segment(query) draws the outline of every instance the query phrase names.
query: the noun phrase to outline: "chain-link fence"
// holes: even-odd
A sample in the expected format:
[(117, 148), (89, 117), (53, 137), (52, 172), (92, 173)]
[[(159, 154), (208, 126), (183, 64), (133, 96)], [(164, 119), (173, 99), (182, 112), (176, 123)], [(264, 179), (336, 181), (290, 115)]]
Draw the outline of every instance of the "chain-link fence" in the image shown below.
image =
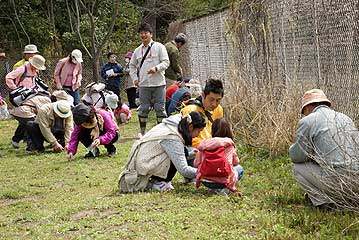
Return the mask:
[(292, 85), (301, 85), (304, 91), (306, 85), (322, 88), (333, 101), (336, 109), (348, 114), (358, 121), (359, 71), (358, 25), (359, 16), (358, 11), (359, 5), (357, 1), (351, 0), (344, 1), (340, 0), (278, 0), (246, 0), (240, 1), (231, 8), (200, 18), (184, 22), (184, 31), (189, 34), (190, 41), (187, 46), (189, 73), (203, 82), (209, 77), (218, 75), (228, 81), (230, 69), (234, 68), (237, 74), (245, 77), (247, 82), (251, 84), (254, 89), (259, 85), (265, 85), (273, 87), (288, 87)]
[(208, 78), (218, 78), (224, 80), (228, 79), (228, 70), (231, 58), (229, 57), (232, 46), (229, 36), (225, 31), (226, 20), (228, 16), (228, 11), (217, 11), (215, 13), (198, 18), (188, 20), (182, 23), (177, 23), (178, 27), (172, 27), (170, 30), (178, 32), (184, 32), (188, 35), (189, 39), (188, 43), (181, 49), (181, 55), (183, 68), (185, 76), (190, 76), (201, 81), (203, 85)]

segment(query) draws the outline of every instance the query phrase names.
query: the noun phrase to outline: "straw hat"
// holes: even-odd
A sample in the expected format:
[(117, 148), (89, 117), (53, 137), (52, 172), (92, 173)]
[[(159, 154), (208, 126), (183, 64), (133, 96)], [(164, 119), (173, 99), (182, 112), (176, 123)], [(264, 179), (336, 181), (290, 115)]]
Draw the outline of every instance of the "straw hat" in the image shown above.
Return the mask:
[(301, 111), (303, 114), (304, 107), (310, 104), (314, 103), (325, 102), (329, 103), (329, 107), (331, 104), (331, 103), (326, 96), (322, 90), (318, 89), (313, 89), (304, 93), (303, 97), (302, 98), (302, 104)]
[(62, 100), (68, 101), (69, 102), (72, 107), (73, 105), (74, 100), (72, 96), (67, 93), (66, 91), (62, 90), (57, 90), (52, 93), (52, 95), (57, 98), (56, 99), (57, 101)]
[(37, 46), (32, 44), (28, 44), (30, 45), (26, 45), (23, 52), (25, 54), (30, 53), (28, 54), (34, 53), (38, 53)]
[(71, 110), (71, 106), (69, 102), (65, 100), (61, 100), (54, 103), (54, 112), (61, 118), (67, 118), (71, 116), (72, 114)]
[(71, 56), (73, 56), (76, 60), (77, 62), (82, 63), (83, 61), (82, 56), (82, 52), (80, 50), (76, 49), (74, 49), (71, 54)]
[(106, 105), (112, 109), (116, 109), (118, 107), (118, 103), (119, 99), (117, 95), (115, 94), (111, 94), (109, 95), (108, 95), (105, 97), (105, 101)]
[(34, 67), (39, 70), (44, 70), (46, 69), (45, 64), (45, 58), (43, 56), (39, 55), (35, 55), (29, 59), (30, 64)]

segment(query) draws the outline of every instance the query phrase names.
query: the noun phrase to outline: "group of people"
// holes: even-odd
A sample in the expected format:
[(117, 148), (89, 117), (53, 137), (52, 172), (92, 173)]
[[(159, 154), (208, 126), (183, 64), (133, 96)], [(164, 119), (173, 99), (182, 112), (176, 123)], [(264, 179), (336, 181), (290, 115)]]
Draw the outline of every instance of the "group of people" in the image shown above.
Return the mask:
[[(50, 93), (47, 86), (39, 85), (38, 76), (39, 71), (46, 69), (45, 62), (45, 58), (39, 55), (36, 45), (30, 44), (24, 48), (24, 58), (15, 64), (12, 71), (7, 74), (5, 78), (8, 87), (11, 93), (20, 89), (29, 89), (32, 94), (22, 94), (22, 102), (14, 107), (10, 112), (13, 117), (19, 122), (12, 139), (11, 143), (14, 148), (19, 148), (19, 144), (22, 139), (26, 144), (26, 151), (31, 152), (45, 152), (44, 141), (48, 142), (53, 148), (55, 152), (67, 151), (67, 156), (69, 160), (75, 155), (79, 141), (90, 151), (84, 156), (87, 158), (99, 156), (98, 145), (104, 145), (109, 156), (114, 156), (116, 153), (116, 148), (114, 144), (117, 140), (119, 136), (119, 129), (114, 112), (117, 111), (119, 118), (117, 120), (127, 122), (131, 115), (130, 110), (123, 105), (119, 105), (118, 92), (111, 92), (106, 96), (99, 96), (99, 98), (105, 97), (102, 105), (97, 105), (87, 102), (80, 98), (80, 89), (82, 78), (82, 55), (81, 51), (77, 49), (73, 50), (69, 56), (59, 60), (55, 69), (53, 82), (57, 90)], [(111, 86), (112, 82), (107, 80), (106, 84), (94, 84), (98, 86)], [(124, 113), (127, 117), (123, 118)]]
[[(215, 79), (208, 79), (202, 92), (200, 83), (192, 79), (183, 78), (182, 70), (179, 63), (179, 50), (187, 41), (187, 36), (180, 32), (174, 40), (164, 45), (152, 39), (152, 27), (145, 23), (139, 26), (138, 32), (142, 44), (133, 51), (126, 54), (124, 68), (117, 62), (115, 53), (110, 52), (107, 56), (109, 61), (103, 67), (100, 73), (106, 84), (93, 84), (85, 89), (95, 89), (98, 96), (95, 102), (88, 91), (81, 100), (79, 90), (82, 78), (82, 52), (76, 49), (57, 63), (53, 80), (57, 90), (48, 95), (37, 95), (27, 100), (20, 106), (14, 108), (11, 113), (19, 123), (12, 140), (12, 145), (17, 148), (23, 138), (27, 143), (27, 151), (44, 152), (44, 140), (51, 144), (55, 152), (67, 151), (67, 159), (72, 159), (76, 152), (80, 141), (87, 149), (86, 159), (100, 156), (99, 145), (104, 145), (109, 156), (114, 156), (116, 152), (115, 142), (119, 139), (119, 127), (115, 115), (122, 115), (121, 121), (127, 123), (131, 108), (138, 108), (139, 132), (140, 137), (133, 145), (128, 155), (128, 160), (118, 180), (119, 192), (132, 192), (150, 189), (163, 192), (174, 189), (172, 181), (177, 171), (182, 176), (184, 183), (195, 183), (197, 187), (203, 183), (210, 191), (225, 195), (230, 192), (238, 194), (236, 186), (244, 172), (237, 155), (233, 132), (230, 125), (225, 118), (220, 103), (224, 95), (223, 82)], [(313, 205), (321, 207), (332, 207), (335, 203), (331, 195), (334, 186), (339, 184), (338, 174), (356, 173), (359, 168), (359, 162), (356, 156), (359, 133), (351, 119), (347, 116), (331, 109), (331, 103), (321, 89), (312, 89), (303, 95), (301, 112), (304, 116), (299, 123), (295, 141), (288, 151), (294, 163), (294, 175)], [(39, 70), (45, 70), (45, 59), (39, 54), (35, 45), (26, 45), (24, 52), (24, 59), (15, 64), (13, 70), (6, 77), (6, 84), (12, 90), (20, 86), (31, 89), (36, 83), (34, 78)], [(150, 110), (155, 110), (157, 125), (148, 131), (146, 127)], [(128, 106), (121, 102), (120, 93), (121, 88), (126, 88), (129, 107), (122, 111), (120, 106)], [(104, 90), (112, 93), (105, 96), (100, 92)]]

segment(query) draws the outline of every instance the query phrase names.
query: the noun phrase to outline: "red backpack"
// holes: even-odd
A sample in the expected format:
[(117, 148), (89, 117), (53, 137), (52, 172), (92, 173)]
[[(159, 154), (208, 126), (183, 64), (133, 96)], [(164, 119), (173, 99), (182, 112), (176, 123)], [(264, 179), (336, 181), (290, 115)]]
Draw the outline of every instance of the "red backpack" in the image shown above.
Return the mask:
[(204, 156), (203, 163), (202, 161), (201, 165), (198, 170), (199, 176), (199, 178), (214, 177), (228, 177), (232, 172), (231, 164), (225, 156), (224, 151), (225, 148), (222, 146), (218, 148), (213, 150), (206, 150), (203, 152)]

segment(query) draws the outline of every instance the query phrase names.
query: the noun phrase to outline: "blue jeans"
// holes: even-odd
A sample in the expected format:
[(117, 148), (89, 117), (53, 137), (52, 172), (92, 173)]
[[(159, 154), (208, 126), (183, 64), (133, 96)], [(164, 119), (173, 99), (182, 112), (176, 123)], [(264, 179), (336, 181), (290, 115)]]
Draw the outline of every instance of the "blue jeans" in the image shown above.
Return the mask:
[(74, 91), (73, 91), (71, 87), (65, 87), (64, 85), (63, 90), (64, 90), (71, 96), (73, 97), (74, 101), (73, 105), (76, 106), (79, 102), (80, 104), (80, 94), (79, 89), (78, 89)]
[[(221, 189), (226, 188), (225, 184), (211, 182), (207, 182), (203, 181), (201, 183), (208, 188), (213, 189)], [(237, 175), (238, 182), (242, 178), (244, 174), (244, 170), (242, 166), (238, 165), (236, 166), (234, 166), (234, 170)]]

